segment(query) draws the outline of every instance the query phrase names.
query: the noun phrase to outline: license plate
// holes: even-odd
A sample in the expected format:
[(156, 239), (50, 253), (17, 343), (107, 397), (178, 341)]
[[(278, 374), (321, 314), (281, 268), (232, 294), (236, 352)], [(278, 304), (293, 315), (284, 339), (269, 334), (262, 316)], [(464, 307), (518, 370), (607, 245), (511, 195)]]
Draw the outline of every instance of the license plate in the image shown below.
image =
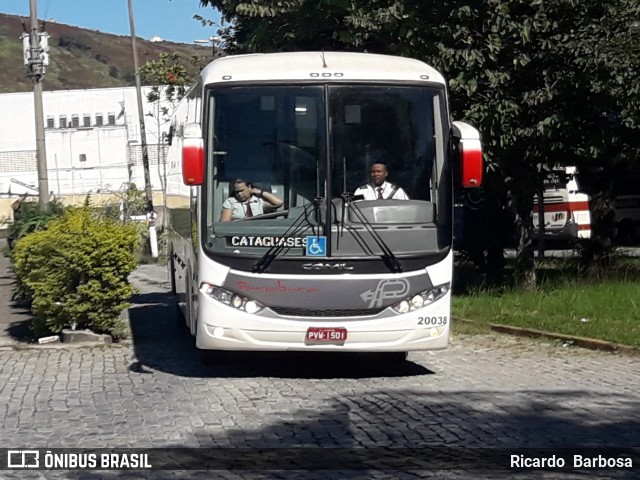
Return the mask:
[(305, 339), (306, 343), (326, 343), (343, 344), (347, 338), (347, 328), (335, 327), (330, 328), (324, 327), (311, 327), (307, 330)]

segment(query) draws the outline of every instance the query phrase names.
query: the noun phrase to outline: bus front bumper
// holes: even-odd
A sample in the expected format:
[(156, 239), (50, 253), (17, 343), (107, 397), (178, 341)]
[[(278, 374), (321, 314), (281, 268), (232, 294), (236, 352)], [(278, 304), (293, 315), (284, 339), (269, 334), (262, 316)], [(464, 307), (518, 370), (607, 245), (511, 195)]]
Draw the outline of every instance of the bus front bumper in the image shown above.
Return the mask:
[[(426, 307), (403, 314), (390, 313), (388, 309), (373, 317), (316, 318), (312, 317), (281, 317), (267, 309), (259, 315), (250, 315), (221, 304), (203, 295), (199, 295), (199, 318), (195, 344), (199, 349), (253, 351), (300, 351), (395, 352), (444, 349), (448, 345), (451, 293), (442, 298)], [(307, 332), (311, 329), (346, 329), (346, 340), (310, 341)]]

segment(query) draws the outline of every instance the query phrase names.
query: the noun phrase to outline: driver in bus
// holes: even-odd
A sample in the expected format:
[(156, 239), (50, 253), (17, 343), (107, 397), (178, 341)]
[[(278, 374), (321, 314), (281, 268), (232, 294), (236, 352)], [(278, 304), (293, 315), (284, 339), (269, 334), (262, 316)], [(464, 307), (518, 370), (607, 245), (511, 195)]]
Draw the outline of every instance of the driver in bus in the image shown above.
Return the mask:
[(378, 200), (387, 199), (408, 200), (409, 198), (402, 188), (386, 181), (388, 174), (386, 164), (379, 162), (371, 164), (369, 171), (370, 182), (356, 189), (354, 197), (362, 195), (364, 200)]
[(224, 201), (220, 218), (221, 223), (260, 215), (264, 213), (264, 209), (265, 203), (274, 208), (278, 208), (283, 204), (283, 200), (276, 195), (258, 188), (253, 187), (252, 183), (243, 178), (238, 178), (233, 181), (233, 191), (231, 196)]

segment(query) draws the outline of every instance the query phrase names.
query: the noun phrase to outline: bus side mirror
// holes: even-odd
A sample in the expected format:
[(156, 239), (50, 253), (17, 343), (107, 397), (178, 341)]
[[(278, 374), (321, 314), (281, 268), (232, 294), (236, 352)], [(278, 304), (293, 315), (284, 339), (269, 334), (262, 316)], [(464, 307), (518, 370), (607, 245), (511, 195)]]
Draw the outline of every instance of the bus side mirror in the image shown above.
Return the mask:
[(477, 188), (482, 185), (483, 173), (484, 168), (483, 161), (482, 150), (479, 131), (465, 122), (456, 121), (452, 123), (452, 135), (458, 139), (459, 162), (460, 172), (460, 180), (463, 188)]
[(190, 123), (184, 126), (183, 136), (182, 159), (182, 174), (184, 184), (191, 186), (202, 185), (204, 177), (204, 145), (201, 128), (198, 123)]

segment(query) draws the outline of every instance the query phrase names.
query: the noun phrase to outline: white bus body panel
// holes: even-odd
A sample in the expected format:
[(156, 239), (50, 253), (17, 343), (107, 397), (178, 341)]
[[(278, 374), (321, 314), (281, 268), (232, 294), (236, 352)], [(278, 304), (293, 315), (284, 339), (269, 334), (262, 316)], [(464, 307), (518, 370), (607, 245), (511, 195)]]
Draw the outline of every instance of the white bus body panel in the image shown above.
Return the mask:
[(201, 73), (201, 80), (203, 85), (215, 83), (238, 82), (253, 82), (284, 81), (292, 83), (303, 81), (350, 81), (354, 80), (378, 82), (407, 82), (426, 81), (444, 84), (444, 79), (438, 71), (422, 62), (413, 59), (383, 55), (343, 52), (288, 52), (286, 53), (256, 54), (224, 57), (209, 64)]
[[(401, 351), (442, 349), (447, 347), (451, 316), (451, 292), (426, 307), (403, 314), (394, 313), (389, 307), (375, 316), (365, 317), (337, 317), (327, 318), (305, 317), (283, 317), (266, 308), (257, 314), (251, 315), (220, 303), (198, 290), (198, 327), (196, 337), (196, 346), (201, 349), (228, 350), (280, 350), (353, 351)], [(338, 345), (332, 344), (309, 345), (305, 344), (305, 334), (309, 326), (324, 327), (345, 327), (348, 332), (346, 343)], [(426, 269), (434, 285), (451, 282), (454, 255), (450, 254), (440, 262)], [(199, 276), (203, 282), (220, 285), (223, 273), (215, 263), (201, 255), (199, 262)], [(338, 281), (358, 295), (358, 276), (342, 275), (322, 276), (328, 282)], [(446, 317), (446, 325), (439, 328), (419, 323), (421, 317)], [(283, 281), (301, 279), (294, 275), (270, 276)], [(397, 274), (375, 275), (375, 278), (397, 278)]]

